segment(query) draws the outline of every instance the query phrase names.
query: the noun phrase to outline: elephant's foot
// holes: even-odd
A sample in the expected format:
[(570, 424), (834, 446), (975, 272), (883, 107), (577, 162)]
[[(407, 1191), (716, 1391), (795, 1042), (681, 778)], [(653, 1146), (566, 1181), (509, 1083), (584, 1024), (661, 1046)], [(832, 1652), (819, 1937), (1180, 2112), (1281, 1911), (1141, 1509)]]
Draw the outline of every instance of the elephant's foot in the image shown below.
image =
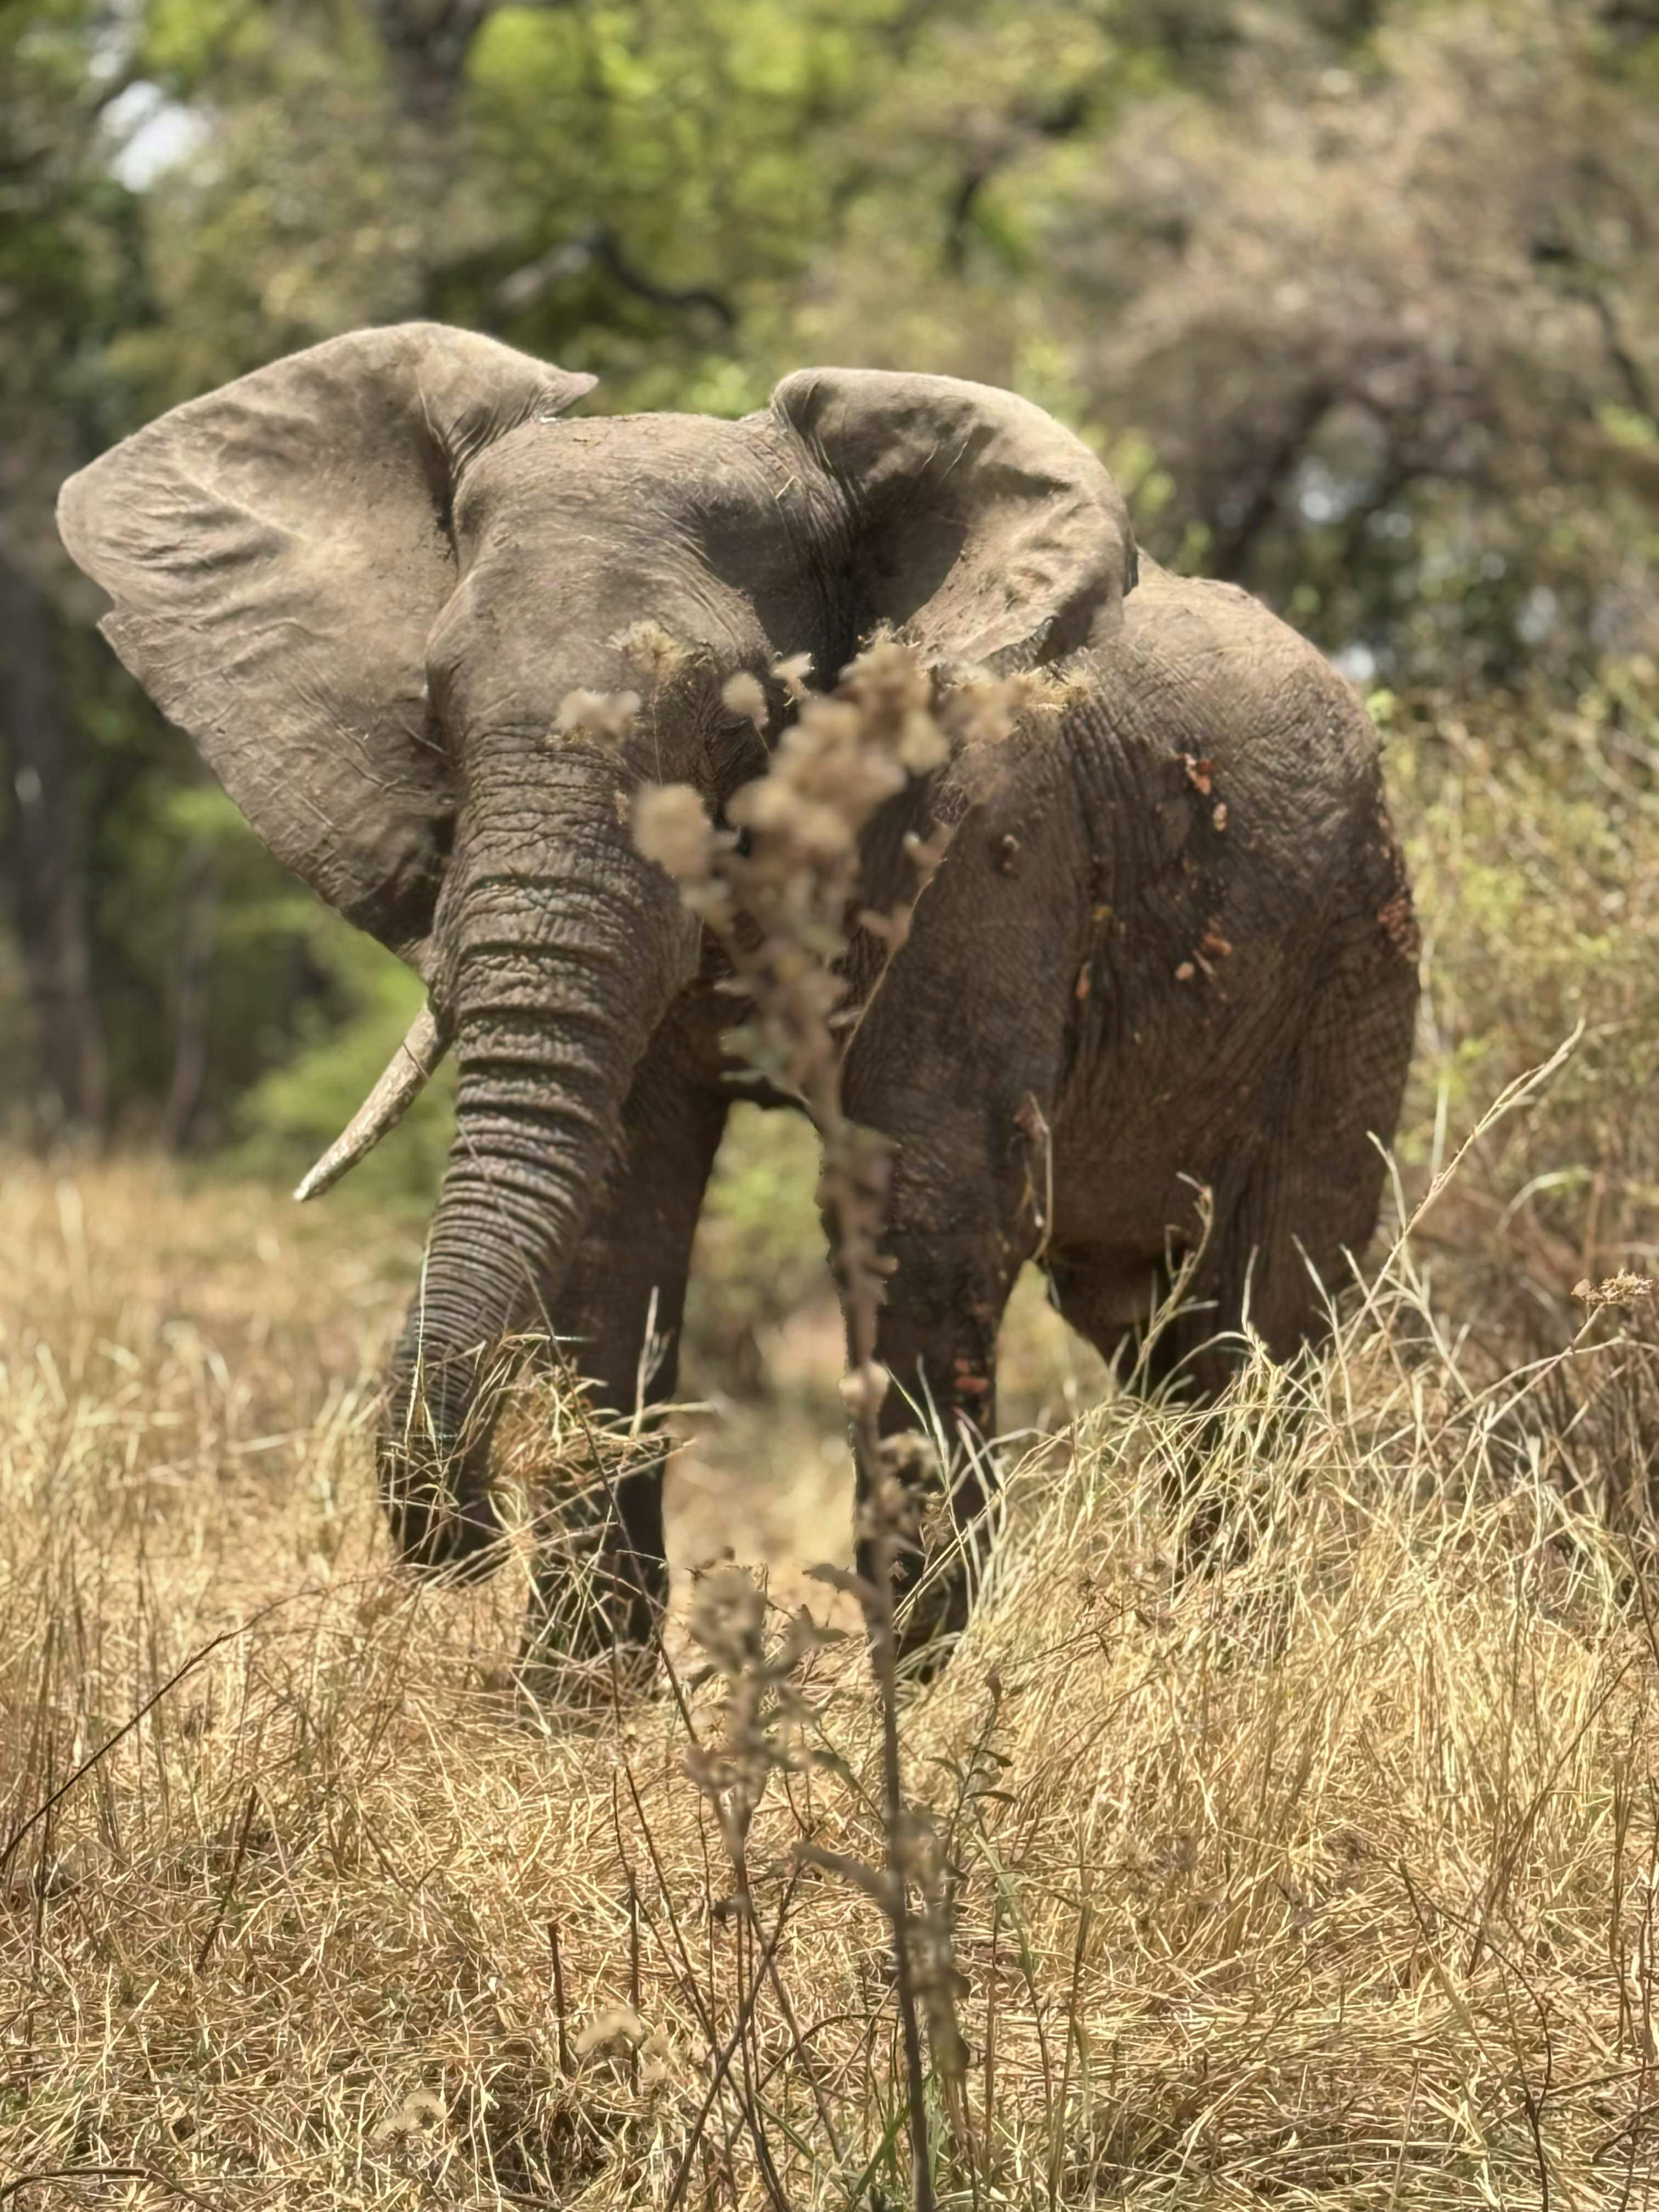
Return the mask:
[(488, 1485), (487, 1458), (413, 1453), (382, 1439), (377, 1456), (380, 1487), (393, 1546), (401, 1565), (452, 1581), (475, 1581), (486, 1577), (501, 1564), (505, 1535)]
[(888, 1463), (888, 1484), (869, 1489), (860, 1510), (860, 1570), (867, 1580), (875, 1577), (881, 1546), (873, 1519), (878, 1498), (885, 1494), (891, 1519), (889, 1534), (896, 1656), (907, 1679), (930, 1681), (941, 1670), (969, 1620), (985, 1571), (994, 1523), (995, 1470), (982, 1443), (964, 1448), (945, 1483), (933, 1444), (911, 1433), (885, 1438), (882, 1450)]

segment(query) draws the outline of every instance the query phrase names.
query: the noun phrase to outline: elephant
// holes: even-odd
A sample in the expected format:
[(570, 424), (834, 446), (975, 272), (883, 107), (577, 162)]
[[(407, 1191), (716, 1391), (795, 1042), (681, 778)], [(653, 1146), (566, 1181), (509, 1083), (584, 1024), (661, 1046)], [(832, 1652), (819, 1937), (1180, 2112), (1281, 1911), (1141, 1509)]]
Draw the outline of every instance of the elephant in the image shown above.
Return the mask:
[[(996, 1339), (1014, 1278), (1035, 1257), (1066, 1322), (1112, 1360), (1181, 1267), (1188, 1300), (1140, 1370), (1214, 1397), (1252, 1334), (1283, 1360), (1328, 1328), (1329, 1297), (1373, 1231), (1412, 1042), (1418, 984), (1413, 909), (1368, 714), (1322, 655), (1238, 587), (1170, 574), (1138, 550), (1123, 497), (1089, 445), (1014, 393), (941, 375), (836, 368), (797, 371), (740, 421), (665, 413), (570, 416), (593, 382), (463, 330), (419, 323), (356, 331), (289, 356), (165, 414), (69, 479), (58, 505), (64, 541), (112, 602), (102, 627), (125, 665), (185, 732), (276, 857), (424, 979), (428, 1006), (360, 1117), (307, 1183), (326, 1182), (389, 1125), (444, 1048), (459, 1060), (458, 1126), (377, 1435), (378, 1474), (400, 1558), (430, 1571), (483, 1572), (501, 1553), (489, 1466), (504, 1344), (539, 1316), (576, 1357), (599, 1407), (625, 1413), (670, 1400), (694, 1229), (732, 1100), (750, 1093), (726, 1042), (736, 1010), (719, 953), (629, 834), (628, 795), (643, 779), (693, 784), (714, 817), (766, 762), (787, 705), (775, 672), (803, 655), (823, 685), (879, 629), (907, 641), (943, 686), (972, 669), (1049, 671), (1063, 703), (1008, 740), (990, 777), (968, 743), (909, 794), (910, 820), (955, 824), (902, 949), (859, 1007), (842, 1075), (846, 1111), (890, 1145), (882, 1425), (896, 1435), (928, 1415), (951, 1445), (950, 1528), (981, 1530), (994, 1498)], [(611, 1486), (574, 1547), (538, 1570), (542, 1630), (561, 1650), (650, 1656), (666, 1599), (660, 1458)], [(571, 696), (611, 696), (637, 682), (629, 641), (646, 628), (685, 647), (671, 705), (616, 744), (549, 741)], [(983, 1545), (904, 1561), (908, 1650), (966, 1621)], [(878, 902), (897, 843), (880, 816), (870, 831), (867, 896)], [(734, 676), (767, 686), (771, 732), (726, 703)]]

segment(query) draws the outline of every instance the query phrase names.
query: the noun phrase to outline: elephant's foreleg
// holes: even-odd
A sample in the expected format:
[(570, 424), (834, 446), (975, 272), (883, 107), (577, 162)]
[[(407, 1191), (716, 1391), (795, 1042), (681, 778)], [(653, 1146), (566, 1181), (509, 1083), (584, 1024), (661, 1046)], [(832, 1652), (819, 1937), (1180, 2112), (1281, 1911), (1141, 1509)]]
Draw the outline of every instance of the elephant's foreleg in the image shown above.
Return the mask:
[[(997, 1475), (992, 1443), (998, 1434), (995, 1351), (1005, 1307), (1020, 1268), (1041, 1242), (1045, 1191), (1041, 1144), (1048, 1107), (1032, 1088), (1007, 1093), (1000, 1106), (976, 1097), (954, 1103), (931, 1093), (911, 1115), (904, 1097), (866, 1097), (864, 1116), (894, 1144), (884, 1247), (892, 1267), (876, 1320), (875, 1357), (891, 1378), (881, 1405), (882, 1466), (872, 1468), (858, 1450), (859, 1559), (868, 1576), (877, 1565), (872, 1515), (898, 1508), (900, 1545), (894, 1573), (900, 1651), (906, 1654), (963, 1627), (984, 1567)], [(857, 1356), (857, 1330), (849, 1328), (849, 1350)]]
[(963, 1627), (983, 1571), (998, 1476), (993, 1447), (997, 1433), (996, 1341), (1007, 1297), (1031, 1240), (1008, 1235), (1018, 1218), (1012, 1212), (997, 1224), (979, 1214), (974, 1194), (963, 1192), (953, 1203), (958, 1221), (948, 1229), (918, 1218), (901, 1170), (886, 1248), (895, 1265), (876, 1335), (876, 1357), (892, 1378), (880, 1413), (883, 1464), (872, 1469), (858, 1453), (859, 1560), (862, 1572), (871, 1576), (878, 1565), (875, 1514), (896, 1515), (897, 1552), (894, 1576), (900, 1652), (906, 1655)]
[[(1051, 1144), (1076, 962), (1075, 904), (1066, 894), (1076, 858), (1066, 847), (1044, 853), (1028, 823), (1026, 856), (1011, 874), (1001, 818), (988, 817), (954, 844), (949, 862), (915, 908), (910, 938), (860, 1021), (845, 1073), (844, 1097), (851, 1118), (884, 1134), (894, 1146), (884, 1244), (893, 1266), (877, 1324), (876, 1356), (893, 1378), (880, 1410), (889, 1466), (903, 1464), (907, 1431), (934, 1445), (935, 1468), (917, 1467), (917, 1528), (896, 1574), (901, 1649), (908, 1652), (963, 1626), (984, 1565), (995, 1482), (996, 1345), (1005, 1306), (1021, 1266), (1042, 1243), (1054, 1193)], [(860, 1559), (867, 1573), (872, 1563), (866, 1522), (878, 1470), (860, 1467)], [(1070, 814), (1057, 803), (1033, 811), (1032, 823), (1069, 823)]]

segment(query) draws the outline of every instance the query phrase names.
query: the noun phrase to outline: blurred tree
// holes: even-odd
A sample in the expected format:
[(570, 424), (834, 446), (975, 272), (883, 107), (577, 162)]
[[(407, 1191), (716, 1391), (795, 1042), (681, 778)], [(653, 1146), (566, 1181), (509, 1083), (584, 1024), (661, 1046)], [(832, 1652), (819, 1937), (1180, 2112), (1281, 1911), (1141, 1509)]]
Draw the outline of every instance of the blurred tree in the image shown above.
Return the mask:
[(62, 679), (59, 627), (49, 588), (61, 568), (49, 515), (60, 477), (103, 440), (88, 357), (139, 306), (126, 196), (88, 155), (113, 85), (94, 63), (94, 13), (77, 0), (27, 9), (12, 3), (0, 8), (0, 843), (33, 1041), (26, 1066), (14, 1052), (9, 1069), (37, 1136), (102, 1135), (108, 1108), (101, 1013), (94, 988), (86, 866), (88, 770), (81, 716)]
[(1264, 592), (1325, 642), (1405, 681), (1516, 681), (1529, 667), (1583, 684), (1602, 654), (1653, 649), (1659, 635), (1652, 568), (1659, 510), (1659, 45), (1653, 25), (1601, 6), (1520, 0), (1511, 8), (1379, 9), (1346, 52), (1315, 15), (1234, 55), (1224, 109), (1189, 96), (1147, 104), (1126, 120), (1113, 166), (1097, 167), (1051, 215), (1048, 234), (1067, 283), (1080, 379), (1091, 405), (1147, 433), (1165, 500), (1149, 532), (1161, 548)]
[[(1161, 557), (1247, 583), (1358, 670), (1415, 682), (1587, 681), (1601, 655), (1653, 649), (1659, 638), (1653, 571), (1659, 510), (1659, 21), (1595, 0), (1517, 0), (1511, 7), (1308, 3), (1249, 9), (1224, 0), (1139, 0), (1115, 16), (1106, 64), (1078, 71), (1078, 40), (1048, 50), (1063, 9), (937, 26), (924, 85), (896, 81), (874, 96), (860, 126), (944, 173), (948, 148), (997, 149), (968, 163), (947, 220), (896, 222), (892, 167), (823, 259), (791, 325), (822, 351), (934, 363), (1018, 384), (1097, 434), (1131, 491), (1141, 535)], [(1040, 118), (1083, 95), (1082, 127), (1050, 137)]]
[(12, 887), (13, 915), (33, 1022), (37, 1074), (32, 1103), (34, 1132), (49, 1141), (63, 1135), (102, 1138), (106, 1122), (107, 1093), (101, 1019), (91, 975), (79, 744), (54, 669), (54, 625), (47, 601), (10, 560), (0, 555), (0, 757), (8, 773), (10, 793), (2, 853)]

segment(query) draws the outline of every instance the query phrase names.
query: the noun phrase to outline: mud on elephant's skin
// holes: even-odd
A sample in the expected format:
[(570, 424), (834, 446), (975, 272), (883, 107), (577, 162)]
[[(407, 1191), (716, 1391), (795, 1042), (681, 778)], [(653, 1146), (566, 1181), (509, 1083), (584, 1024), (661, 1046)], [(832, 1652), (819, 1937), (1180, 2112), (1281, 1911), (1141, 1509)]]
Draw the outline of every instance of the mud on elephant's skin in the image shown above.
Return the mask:
[[(692, 1234), (733, 1088), (720, 1039), (732, 1006), (668, 879), (633, 849), (620, 801), (639, 779), (693, 781), (714, 810), (764, 766), (764, 740), (722, 697), (738, 672), (763, 681), (781, 721), (775, 663), (801, 653), (831, 679), (878, 624), (897, 624), (934, 665), (1060, 666), (1070, 703), (1012, 742), (994, 779), (975, 781), (972, 746), (931, 778), (920, 805), (957, 830), (903, 948), (859, 1022), (844, 1074), (849, 1110), (894, 1140), (885, 1418), (930, 1399), (950, 1433), (994, 1433), (994, 1343), (1014, 1274), (1038, 1249), (1064, 1314), (1109, 1357), (1135, 1334), (1169, 1260), (1198, 1236), (1194, 1188), (1213, 1192), (1214, 1222), (1192, 1289), (1201, 1312), (1161, 1339), (1158, 1358), (1220, 1388), (1243, 1316), (1279, 1356), (1319, 1334), (1330, 1285), (1370, 1234), (1403, 1083), (1417, 988), (1409, 893), (1383, 807), (1374, 736), (1353, 693), (1313, 650), (1243, 593), (1140, 563), (1112, 479), (1081, 441), (1013, 394), (939, 377), (823, 368), (792, 375), (748, 418), (565, 416), (592, 384), (471, 333), (416, 324), (351, 334), (286, 359), (167, 414), (68, 483), (59, 508), (65, 543), (113, 600), (106, 634), (282, 860), (426, 979), (431, 1010), (346, 1149), (368, 1140), (447, 1042), (459, 1061), (459, 1121), (416, 1300), (395, 1358), (378, 1455), (397, 1543), (421, 1565), (487, 1561), (498, 1528), (487, 1475), (499, 1346), (538, 1316), (578, 1345), (600, 1404), (631, 1411), (648, 1326), (669, 1340), (649, 1389), (669, 1395)], [(659, 1469), (633, 1474), (540, 1582), (547, 1630), (586, 1647), (651, 1640), (665, 1590)], [(616, 746), (546, 742), (569, 695), (636, 687), (637, 637), (648, 633), (693, 647), (658, 712)], [(965, 1618), (970, 1571), (959, 1565), (912, 1615), (917, 1635)], [(982, 1509), (987, 1455), (963, 1452), (955, 1498), (959, 1520)], [(891, 836), (872, 840), (866, 900), (882, 902)]]

